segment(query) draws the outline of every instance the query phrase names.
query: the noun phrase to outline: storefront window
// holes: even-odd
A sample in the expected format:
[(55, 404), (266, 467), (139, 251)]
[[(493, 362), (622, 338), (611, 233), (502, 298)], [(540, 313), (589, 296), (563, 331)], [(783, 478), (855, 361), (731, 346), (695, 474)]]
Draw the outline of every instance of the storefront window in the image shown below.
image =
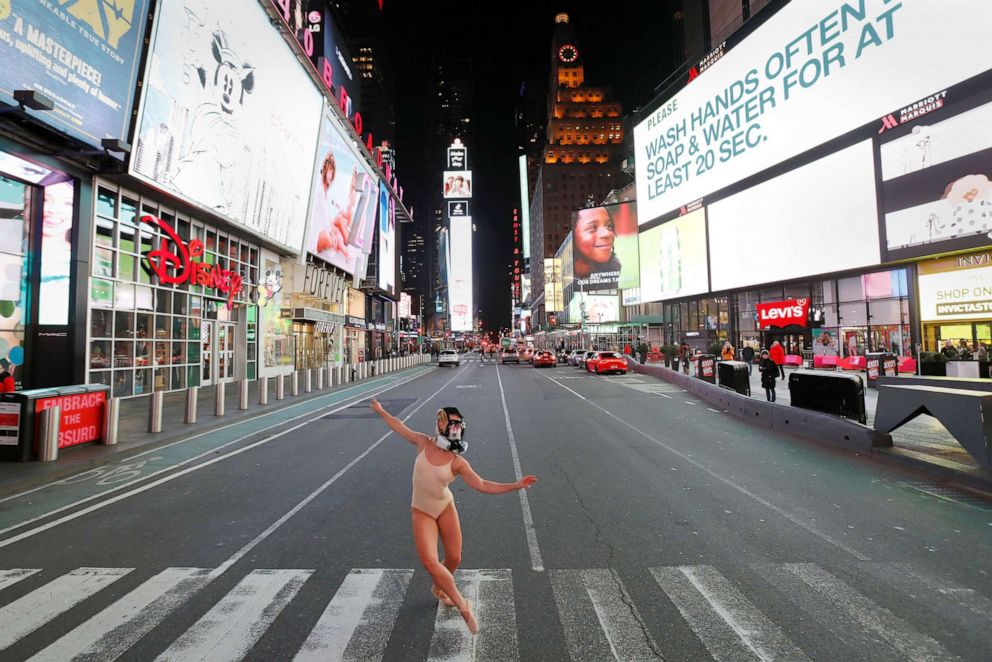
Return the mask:
[(24, 306), (27, 300), (27, 250), (30, 233), (30, 220), (31, 186), (0, 176), (0, 203), (4, 208), (4, 214), (0, 221), (0, 317), (0, 368), (14, 376), (17, 388), (21, 388), (21, 378), (19, 371), (24, 362), (24, 326), (27, 321), (27, 315)]
[[(143, 256), (162, 240), (157, 231), (135, 218), (136, 210), (161, 217), (184, 238), (203, 238), (208, 229), (194, 219), (179, 217), (171, 211), (159, 209), (156, 202), (120, 194), (104, 184), (97, 191), (97, 220), (93, 251), (93, 275), (90, 284), (90, 348), (89, 364), (94, 370), (89, 379), (110, 384), (118, 397), (147, 394), (154, 389), (173, 390), (200, 384), (200, 371), (207, 359), (202, 350), (201, 335), (203, 327), (204, 301), (198, 293), (203, 287), (161, 286), (153, 282)], [(234, 341), (236, 326), (232, 325), (223, 370), (215, 378), (233, 378), (241, 358)], [(251, 248), (215, 229), (210, 229), (215, 245), (221, 238), (234, 259), (243, 254), (249, 257)], [(240, 317), (228, 310), (224, 301), (210, 299), (207, 312), (216, 320), (236, 320)], [(247, 273), (250, 266), (230, 259), (228, 267), (239, 273)], [(247, 291), (235, 295), (236, 306), (245, 306)], [(248, 378), (253, 378), (254, 370), (248, 370)]]

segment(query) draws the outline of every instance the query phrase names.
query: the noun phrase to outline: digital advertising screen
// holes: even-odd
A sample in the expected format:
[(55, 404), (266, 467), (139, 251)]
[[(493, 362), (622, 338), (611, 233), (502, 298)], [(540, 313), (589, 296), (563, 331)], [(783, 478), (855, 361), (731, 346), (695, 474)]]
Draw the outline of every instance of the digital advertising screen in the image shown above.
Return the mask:
[(634, 128), (638, 215), (642, 225), (848, 132), (878, 120), (893, 111), (990, 69), (987, 43), (992, 39), (992, 3), (969, 0), (944, 0), (940, 2), (893, 2), (889, 0), (865, 0), (844, 3), (790, 2), (675, 95), (658, 106)]
[(444, 171), (443, 176), (443, 197), (447, 199), (454, 198), (472, 198), (472, 171), (468, 170), (459, 170), (457, 171)]
[[(7, 0), (0, 3), (0, 102), (17, 106), (12, 94), (18, 90), (34, 90), (55, 103), (52, 111), (27, 110), (28, 114), (83, 142), (99, 147), (103, 138), (128, 139), (128, 131), (148, 12), (149, 0), (119, 0), (113, 3), (81, 2), (47, 2), (43, 0)], [(116, 158), (120, 153), (110, 152)]]
[[(312, 177), (312, 187), (304, 250), (352, 275), (360, 270), (359, 257), (370, 254), (374, 231), (378, 221), (377, 212), (380, 192), (377, 179), (358, 157), (349, 140), (343, 137), (342, 129), (329, 109), (325, 107), (317, 148), (317, 154), (312, 173), (308, 173), (308, 179)], [(358, 277), (364, 277), (364, 271)]]
[(708, 225), (712, 291), (717, 291), (770, 283), (880, 264), (880, 254), (872, 140), (867, 140), (708, 205)]
[[(958, 86), (932, 95), (910, 111), (916, 116), (908, 120), (903, 112), (893, 115), (899, 119), (899, 124), (876, 137), (879, 153), (881, 189), (886, 254), (888, 259), (898, 259), (985, 245), (992, 227), (992, 133), (988, 129), (992, 124), (992, 74), (980, 77), (977, 86)], [(978, 89), (971, 95), (968, 87)]]
[(706, 212), (704, 207), (683, 216), (678, 217), (640, 233), (639, 238), (640, 268), (640, 302), (654, 302), (704, 293), (708, 291), (706, 232)]
[(240, 224), (251, 231), (297, 253), (303, 244), (308, 199), (323, 98), (259, 3), (254, 0), (234, 0), (230, 3), (209, 3), (198, 0), (163, 0), (159, 5), (131, 164), (131, 173), (155, 187)]
[(569, 305), (569, 318), (572, 323), (581, 323), (584, 315), (586, 323), (595, 324), (619, 321), (619, 297), (615, 295), (601, 295), (576, 292)]
[(391, 292), (395, 286), (396, 240), (394, 203), (385, 184), (380, 182), (379, 189), (379, 202), (378, 209), (379, 231), (378, 288)]
[(473, 327), (474, 308), (473, 303), (473, 264), (472, 241), (472, 221), (470, 217), (450, 219), (450, 258), (448, 288), (450, 318), (452, 331), (471, 331)]
[(583, 209), (572, 213), (573, 262), (573, 273), (576, 283), (586, 290), (619, 289), (637, 287), (639, 282), (637, 204), (630, 202)]

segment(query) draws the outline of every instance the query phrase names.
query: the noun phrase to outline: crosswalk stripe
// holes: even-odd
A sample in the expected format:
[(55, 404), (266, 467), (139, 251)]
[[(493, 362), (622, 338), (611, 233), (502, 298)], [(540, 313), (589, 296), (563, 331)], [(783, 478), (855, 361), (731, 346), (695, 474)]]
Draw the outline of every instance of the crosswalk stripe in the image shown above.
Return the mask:
[(651, 567), (651, 572), (657, 582), (679, 610), (686, 622), (710, 653), (717, 660), (809, 660), (778, 627), (768, 619), (725, 578), (711, 566)]
[(0, 590), (12, 585), (40, 571), (40, 569), (10, 569), (6, 570), (0, 570)]
[[(834, 632), (842, 639), (848, 639), (850, 629), (858, 631), (869, 642), (882, 640), (898, 651), (909, 660), (924, 662), (949, 659), (954, 657), (936, 641), (927, 635), (918, 631), (885, 608), (863, 595), (839, 578), (811, 563), (786, 563), (763, 567), (772, 582), (783, 586), (781, 571), (788, 572), (819, 595), (810, 595), (809, 591), (795, 590), (795, 586), (786, 584), (783, 589), (791, 598), (802, 597), (804, 608), (812, 612), (818, 611), (825, 616), (819, 620), (823, 623), (845, 628), (844, 632)], [(857, 647), (862, 651), (868, 651), (862, 644)], [(847, 621), (846, 626), (839, 624), (842, 619)], [(891, 656), (890, 652), (878, 656), (886, 657)]]
[(920, 594), (922, 588), (928, 592), (922, 602), (943, 614), (952, 616), (969, 629), (992, 630), (992, 601), (976, 591), (953, 582), (924, 573), (906, 563), (880, 564), (872, 571), (884, 577), (887, 583), (897, 586), (917, 599), (924, 598)]
[(240, 660), (254, 645), (314, 571), (308, 570), (266, 570), (253, 571), (228, 593), (207, 613), (160, 655), (156, 660), (208, 660), (216, 662)]
[(480, 629), (479, 634), (473, 637), (468, 630), (458, 610), (439, 603), (428, 658), (430, 662), (458, 662), (474, 660), (480, 662), (513, 662), (519, 660), (511, 570), (458, 570), (455, 579), (459, 590), (465, 598), (471, 602)]
[(60, 662), (66, 660), (88, 660), (108, 662), (117, 658), (176, 609), (210, 580), (209, 570), (196, 568), (168, 568), (149, 579), (122, 598), (59, 639), (31, 658), (29, 662)]
[(404, 596), (413, 574), (413, 570), (383, 569), (353, 569), (342, 583), (294, 659), (297, 662), (349, 660), (381, 660)]
[(18, 640), (102, 589), (131, 572), (133, 568), (96, 568), (84, 567), (72, 571), (57, 578), (0, 609), (0, 650), (5, 649)]
[(613, 570), (560, 570), (551, 572), (552, 588), (564, 631), (569, 656), (573, 660), (603, 660), (612, 659), (625, 661), (658, 660), (661, 656), (623, 584)]

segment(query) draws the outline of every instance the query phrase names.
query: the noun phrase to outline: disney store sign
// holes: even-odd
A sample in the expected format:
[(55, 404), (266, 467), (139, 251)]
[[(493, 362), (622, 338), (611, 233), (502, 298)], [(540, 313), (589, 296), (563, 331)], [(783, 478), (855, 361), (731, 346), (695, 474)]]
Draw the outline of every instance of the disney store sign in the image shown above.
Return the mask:
[(180, 238), (172, 226), (159, 218), (146, 214), (141, 217), (142, 222), (156, 228), (164, 235), (160, 247), (149, 251), (146, 257), (149, 267), (162, 284), (183, 284), (198, 285), (219, 291), (226, 296), (228, 309), (233, 309), (233, 298), (245, 288), (242, 276), (233, 271), (223, 269), (218, 265), (213, 265), (197, 260), (204, 255), (204, 246), (202, 241), (195, 239), (187, 243)]

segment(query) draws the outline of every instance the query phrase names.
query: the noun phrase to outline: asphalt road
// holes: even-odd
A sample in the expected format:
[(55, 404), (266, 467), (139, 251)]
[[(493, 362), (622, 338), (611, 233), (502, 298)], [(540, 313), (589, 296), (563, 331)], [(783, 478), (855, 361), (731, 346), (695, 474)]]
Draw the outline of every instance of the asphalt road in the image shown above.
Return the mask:
[(464, 534), (463, 564), (456, 578), (476, 607), (482, 631), (471, 638), (456, 611), (437, 606), (413, 549), (410, 530), (410, 481), (415, 449), (389, 432), (361, 398), (303, 416), (258, 421), (234, 441), (200, 437), (195, 455), (156, 455), (156, 472), (106, 469), (26, 494), (0, 497), (0, 659), (7, 660), (442, 660), (908, 660), (988, 659), (992, 634), (992, 503), (858, 455), (824, 448), (744, 425), (667, 384), (642, 376), (595, 377), (570, 367), (494, 366), (471, 358), (459, 368), (424, 370), (376, 396), (414, 429), (431, 432), (436, 408), (454, 404), (468, 418), (468, 461), (486, 479), (511, 482), (521, 469), (540, 478), (530, 491), (495, 496), (476, 493), (459, 481), (453, 485)]

